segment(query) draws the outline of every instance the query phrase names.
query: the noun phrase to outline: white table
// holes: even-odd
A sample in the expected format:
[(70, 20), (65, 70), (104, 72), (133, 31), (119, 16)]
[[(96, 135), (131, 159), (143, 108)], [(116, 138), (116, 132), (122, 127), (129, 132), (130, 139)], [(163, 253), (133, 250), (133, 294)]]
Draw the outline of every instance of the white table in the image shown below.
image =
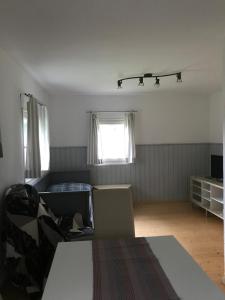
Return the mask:
[[(92, 246), (90, 241), (83, 241), (81, 242), (75, 242), (61, 243), (58, 245), (42, 300), (92, 300), (92, 287), (93, 283), (92, 272)], [(154, 253), (159, 260), (161, 265), (178, 295), (183, 300), (225, 300), (225, 296), (213, 282), (208, 277), (192, 258), (177, 241), (174, 237), (170, 236), (164, 237), (152, 237), (147, 239)]]

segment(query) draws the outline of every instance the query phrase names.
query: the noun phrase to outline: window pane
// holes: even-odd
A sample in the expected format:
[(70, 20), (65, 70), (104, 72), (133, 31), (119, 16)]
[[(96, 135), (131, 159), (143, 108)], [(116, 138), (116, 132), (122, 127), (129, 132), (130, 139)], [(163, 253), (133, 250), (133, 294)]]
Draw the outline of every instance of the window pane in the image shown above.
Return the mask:
[(48, 118), (47, 111), (46, 107), (42, 106), (40, 106), (38, 107), (39, 117), (39, 145), (40, 149), (41, 167), (41, 171), (45, 171), (49, 169), (49, 139), (48, 122)]
[(23, 114), (23, 128), (24, 142), (24, 147), (28, 146), (27, 145), (27, 114), (25, 111)]
[(122, 124), (101, 124), (99, 125), (98, 146), (98, 158), (102, 160), (125, 160), (127, 157), (127, 146), (126, 137), (125, 126), (122, 122)]

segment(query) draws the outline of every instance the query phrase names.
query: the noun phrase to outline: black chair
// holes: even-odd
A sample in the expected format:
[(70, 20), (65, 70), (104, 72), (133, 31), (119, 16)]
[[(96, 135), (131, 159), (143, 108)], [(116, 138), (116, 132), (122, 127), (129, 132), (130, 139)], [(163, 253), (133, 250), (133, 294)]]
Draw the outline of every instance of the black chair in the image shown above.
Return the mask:
[(12, 286), (21, 294), (32, 296), (32, 298), (41, 295), (43, 288), (45, 279), (48, 273), (51, 256), (53, 257), (53, 250), (48, 253), (48, 257), (43, 255), (41, 248), (42, 241), (40, 241), (38, 220), (39, 200), (39, 196), (33, 188), (27, 185), (18, 184), (10, 187), (6, 190), (3, 201), (4, 201), (4, 207), (3, 228), (7, 253), (6, 266), (5, 268), (6, 272), (4, 290), (7, 290), (7, 286)]
[(29, 293), (30, 290), (35, 291), (42, 292), (45, 281), (48, 275), (57, 244), (61, 241), (72, 241), (85, 239), (94, 232), (92, 228), (86, 227), (77, 232), (71, 231), (73, 220), (73, 216), (64, 216), (59, 218), (55, 217), (51, 210), (47, 206), (40, 198), (40, 196), (34, 187), (26, 184), (16, 184), (8, 188), (4, 196), (4, 209), (5, 207), (4, 224), (5, 240), (8, 252), (7, 267), (11, 271), (8, 275), (8, 281)]

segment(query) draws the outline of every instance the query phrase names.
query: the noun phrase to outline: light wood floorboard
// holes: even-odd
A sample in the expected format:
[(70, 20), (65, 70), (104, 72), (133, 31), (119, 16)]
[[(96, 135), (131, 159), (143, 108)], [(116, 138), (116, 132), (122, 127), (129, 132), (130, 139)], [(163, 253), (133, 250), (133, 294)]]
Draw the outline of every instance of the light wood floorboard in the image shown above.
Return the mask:
[(197, 207), (192, 207), (190, 202), (179, 201), (181, 202), (159, 202), (135, 204), (134, 212), (135, 216), (135, 230), (136, 236), (156, 236), (173, 235), (215, 283), (225, 292), (225, 286), (221, 282), (224, 272), (223, 241), (223, 221), (212, 215), (205, 216), (205, 212), (201, 209)]

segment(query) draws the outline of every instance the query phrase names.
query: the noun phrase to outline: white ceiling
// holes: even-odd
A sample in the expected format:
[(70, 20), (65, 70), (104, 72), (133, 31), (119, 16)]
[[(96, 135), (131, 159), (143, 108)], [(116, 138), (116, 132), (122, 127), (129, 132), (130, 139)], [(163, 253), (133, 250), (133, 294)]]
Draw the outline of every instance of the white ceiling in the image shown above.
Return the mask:
[(173, 89), (197, 91), (210, 93), (220, 88), (222, 76), (222, 48), (225, 31), (225, 0), (97, 0), (0, 0), (0, 47), (6, 50), (21, 64), (46, 88), (49, 93), (98, 94), (108, 94), (148, 92), (154, 89), (152, 80), (146, 80), (144, 88), (137, 87), (136, 81), (126, 83), (121, 91), (116, 88), (116, 83), (119, 78), (125, 76), (140, 75), (144, 72), (160, 72), (183, 71), (183, 84), (177, 85), (175, 78), (166, 78), (161, 80), (161, 89)]

